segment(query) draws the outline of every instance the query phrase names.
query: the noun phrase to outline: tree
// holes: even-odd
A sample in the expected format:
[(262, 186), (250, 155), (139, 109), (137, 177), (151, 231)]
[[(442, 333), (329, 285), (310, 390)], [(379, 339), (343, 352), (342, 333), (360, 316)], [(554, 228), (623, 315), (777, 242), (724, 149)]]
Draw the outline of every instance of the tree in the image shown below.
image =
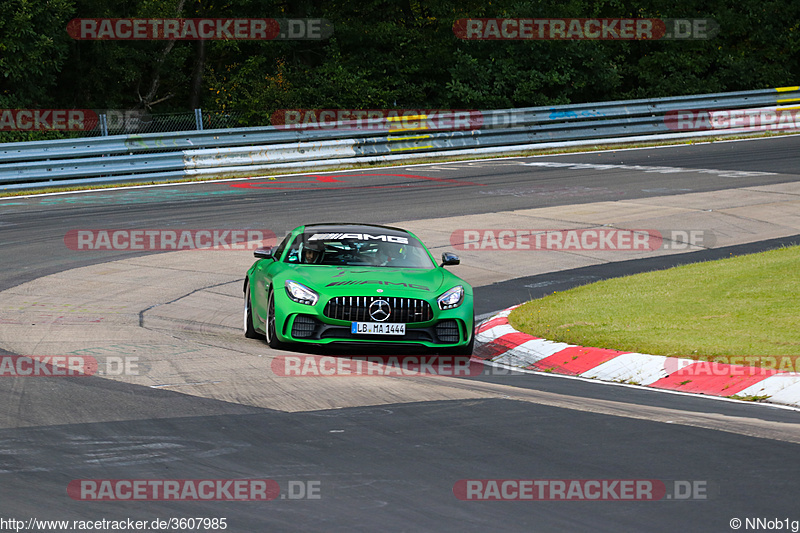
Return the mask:
[(49, 0), (43, 3), (32, 0), (0, 0), (0, 107), (32, 107), (53, 105), (57, 100), (55, 96), (58, 73), (63, 69), (67, 58), (70, 39), (65, 30), (67, 22), (74, 11), (72, 0)]

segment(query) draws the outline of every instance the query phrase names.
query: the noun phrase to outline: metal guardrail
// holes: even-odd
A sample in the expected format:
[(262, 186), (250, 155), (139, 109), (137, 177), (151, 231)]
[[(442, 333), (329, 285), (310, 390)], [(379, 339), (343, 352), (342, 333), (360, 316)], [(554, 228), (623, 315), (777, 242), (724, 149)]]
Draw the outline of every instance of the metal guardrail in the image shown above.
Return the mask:
[[(603, 139), (623, 139), (633, 136), (648, 136), (675, 133), (668, 125), (668, 113), (689, 110), (796, 109), (800, 99), (800, 86), (774, 89), (665, 98), (487, 111), (479, 112), (480, 124), (461, 131), (423, 122), (410, 129), (400, 124), (391, 130), (376, 131), (356, 122), (341, 122), (331, 129), (299, 125), (290, 128), (278, 126), (191, 131), (0, 144), (0, 189), (34, 188), (49, 185), (119, 181), (148, 181), (211, 175), (251, 175), (271, 169), (294, 167), (316, 168), (333, 163), (420, 156), (445, 152), (509, 148), (510, 152), (541, 143)], [(741, 126), (710, 130), (715, 135), (743, 132)]]

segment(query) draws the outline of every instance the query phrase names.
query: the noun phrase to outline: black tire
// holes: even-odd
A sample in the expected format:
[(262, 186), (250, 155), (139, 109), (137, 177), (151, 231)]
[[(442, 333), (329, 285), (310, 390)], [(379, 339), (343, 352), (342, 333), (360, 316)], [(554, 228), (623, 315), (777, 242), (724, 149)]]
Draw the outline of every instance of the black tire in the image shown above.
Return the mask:
[(454, 356), (463, 356), (467, 358), (471, 357), (473, 353), (475, 340), (475, 325), (473, 319), (473, 329), (472, 336), (470, 341), (467, 345), (444, 349), (441, 353)]
[(268, 293), (267, 312), (267, 323), (265, 328), (266, 332), (266, 340), (270, 347), (274, 349), (280, 349), (284, 344), (277, 339), (276, 330), (275, 307), (274, 294), (271, 288)]
[(475, 334), (473, 331), (472, 336), (472, 337), (469, 343), (466, 347), (464, 347), (462, 355), (472, 356), (474, 350), (475, 338)]
[(474, 332), (470, 341), (467, 345), (458, 347), (451, 349), (450, 354), (458, 356), (463, 356), (468, 357), (472, 356), (474, 348), (475, 337)]
[(251, 339), (262, 339), (265, 337), (257, 331), (253, 325), (252, 306), (250, 287), (248, 283), (244, 298), (243, 329), (245, 337)]

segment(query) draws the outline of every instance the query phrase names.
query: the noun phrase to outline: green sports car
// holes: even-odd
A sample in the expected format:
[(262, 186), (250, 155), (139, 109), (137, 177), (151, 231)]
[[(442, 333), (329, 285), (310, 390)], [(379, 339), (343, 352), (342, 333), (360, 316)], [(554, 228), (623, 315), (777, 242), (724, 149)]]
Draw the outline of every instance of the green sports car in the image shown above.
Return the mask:
[(363, 343), (424, 346), (438, 351), (462, 355), (471, 355), (474, 342), (473, 292), (470, 285), (442, 267), (459, 264), (458, 256), (446, 252), (442, 254), (442, 264), (438, 266), (427, 248), (412, 233), (398, 228), (358, 224), (317, 224), (297, 227), (276, 248), (259, 248), (254, 254), (258, 259), (247, 272), (244, 282), (244, 333), (247, 338), (265, 338), (271, 347), (278, 348), (285, 343), (307, 343), (319, 345), (334, 343)]

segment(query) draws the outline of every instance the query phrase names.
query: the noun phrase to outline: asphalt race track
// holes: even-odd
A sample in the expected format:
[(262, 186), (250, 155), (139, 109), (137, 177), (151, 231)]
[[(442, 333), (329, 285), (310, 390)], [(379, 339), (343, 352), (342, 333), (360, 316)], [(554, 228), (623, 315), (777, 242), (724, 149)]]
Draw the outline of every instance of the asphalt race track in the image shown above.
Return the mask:
[[(64, 244), (70, 229), (267, 228), (279, 236), (301, 223), (354, 221), (405, 226), (420, 235), (437, 254), (450, 249), (451, 228), (514, 228), (523, 216), (532, 217), (527, 227), (573, 228), (585, 217), (631, 217), (633, 225), (656, 211), (660, 229), (708, 229), (714, 244), (674, 252), (573, 254), (566, 252), (518, 252), (513, 256), (464, 250), (462, 266), (452, 268), (476, 286), (476, 311), (479, 315), (597, 279), (800, 242), (800, 221), (795, 202), (800, 199), (800, 135), (766, 139), (554, 156), (433, 164), (298, 176), (3, 199), (0, 204), (0, 344), (4, 354), (45, 355), (132, 344), (138, 334), (147, 376), (0, 377), (0, 517), (24, 520), (146, 520), (195, 517), (227, 519), (227, 531), (731, 531), (730, 519), (800, 520), (796, 504), (800, 416), (795, 410), (550, 376), (496, 371), (470, 377), (277, 378), (267, 375), (276, 352), (239, 334), (241, 283), (251, 252), (191, 252), (73, 251)], [(66, 492), (71, 480), (271, 479), (278, 483), (282, 495), (271, 501), (90, 501), (74, 499)], [(658, 501), (463, 501), (457, 497), (461, 480), (657, 480), (668, 492)], [(168, 339), (173, 352), (147, 353), (154, 339)], [(99, 328), (85, 317), (108, 318)], [(690, 498), (677, 488), (696, 487)], [(316, 497), (298, 497), (298, 486)]]

